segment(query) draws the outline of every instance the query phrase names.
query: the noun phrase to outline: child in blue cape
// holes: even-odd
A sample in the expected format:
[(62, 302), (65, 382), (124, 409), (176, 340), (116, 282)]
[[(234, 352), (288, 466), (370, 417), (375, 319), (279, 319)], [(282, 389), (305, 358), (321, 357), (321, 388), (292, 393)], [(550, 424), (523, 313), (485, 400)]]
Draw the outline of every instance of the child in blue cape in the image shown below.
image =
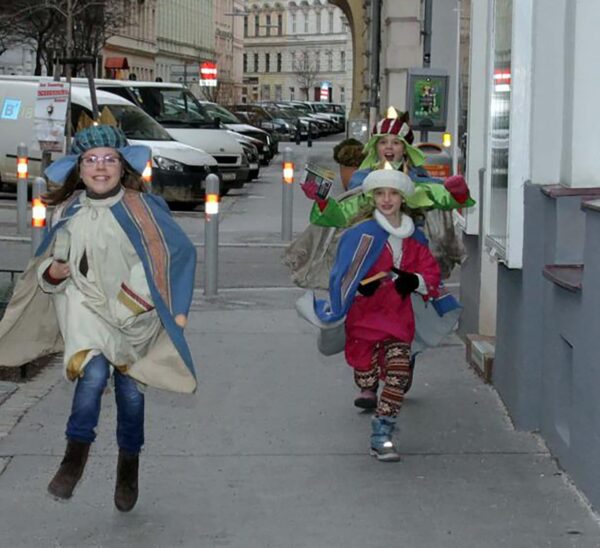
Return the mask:
[(197, 386), (191, 354), (183, 333), (192, 299), (196, 262), (195, 247), (173, 219), (164, 200), (146, 192), (141, 175), (150, 159), (150, 148), (143, 146), (130, 146), (121, 130), (109, 125), (96, 125), (80, 131), (74, 136), (71, 153), (53, 163), (46, 171), (48, 178), (58, 186), (45, 197), (55, 208), (51, 226), (19, 282), (0, 326), (0, 361), (2, 365), (17, 366), (44, 355), (62, 351), (65, 377), (76, 384), (66, 429), (67, 447), (58, 471), (48, 485), (48, 492), (57, 499), (69, 499), (82, 476), (99, 419), (102, 395), (109, 379), (113, 378), (117, 412), (116, 438), (119, 449), (114, 497), (115, 506), (122, 512), (130, 511), (137, 502), (139, 455), (144, 443), (144, 394), (139, 388), (145, 385), (190, 394)]

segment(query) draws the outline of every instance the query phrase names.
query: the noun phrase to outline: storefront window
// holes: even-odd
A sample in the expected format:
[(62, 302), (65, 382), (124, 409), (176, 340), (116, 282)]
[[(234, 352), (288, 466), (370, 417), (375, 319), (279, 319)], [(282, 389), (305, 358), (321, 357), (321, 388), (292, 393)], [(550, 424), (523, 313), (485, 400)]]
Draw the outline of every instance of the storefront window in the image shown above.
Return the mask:
[(494, 37), (492, 87), (490, 111), (491, 118), (490, 123), (491, 130), (490, 149), (490, 174), (491, 202), (489, 232), (488, 236), (493, 244), (503, 255), (506, 250), (507, 231), (509, 160), (510, 113), (511, 95), (511, 48), (513, 0), (496, 0), (494, 10)]

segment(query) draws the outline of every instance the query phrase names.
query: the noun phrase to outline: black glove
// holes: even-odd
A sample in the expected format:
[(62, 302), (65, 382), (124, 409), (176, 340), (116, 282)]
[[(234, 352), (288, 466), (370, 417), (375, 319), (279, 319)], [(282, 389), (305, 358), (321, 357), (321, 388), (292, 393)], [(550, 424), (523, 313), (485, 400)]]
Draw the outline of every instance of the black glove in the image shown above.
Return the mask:
[(381, 280), (375, 280), (365, 284), (358, 284), (357, 290), (360, 294), (366, 297), (372, 296), (381, 284)]
[(417, 275), (412, 273), (394, 268), (391, 270), (399, 276), (395, 279), (394, 283), (396, 291), (402, 296), (405, 297), (417, 289), (419, 285), (419, 279)]

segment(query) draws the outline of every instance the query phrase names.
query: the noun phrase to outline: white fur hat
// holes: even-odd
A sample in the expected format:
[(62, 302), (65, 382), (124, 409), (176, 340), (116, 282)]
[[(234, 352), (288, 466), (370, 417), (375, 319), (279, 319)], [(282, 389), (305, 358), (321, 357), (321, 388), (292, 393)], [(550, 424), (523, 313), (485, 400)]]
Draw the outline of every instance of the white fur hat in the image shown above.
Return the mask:
[(392, 188), (397, 190), (404, 196), (411, 196), (415, 191), (415, 186), (410, 177), (401, 171), (390, 169), (380, 169), (373, 171), (367, 175), (362, 184), (362, 192), (366, 193), (377, 188)]

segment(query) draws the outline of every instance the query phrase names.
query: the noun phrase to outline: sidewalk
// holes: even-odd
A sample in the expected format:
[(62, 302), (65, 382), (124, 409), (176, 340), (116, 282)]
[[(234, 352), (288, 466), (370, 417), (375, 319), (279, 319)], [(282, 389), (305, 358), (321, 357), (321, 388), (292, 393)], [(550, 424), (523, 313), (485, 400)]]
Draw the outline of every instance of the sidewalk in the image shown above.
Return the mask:
[[(497, 547), (599, 547), (600, 531), (595, 518), (535, 435), (514, 432), (493, 389), (483, 384), (465, 364), (463, 344), (455, 337), (419, 358), (413, 388), (402, 411), (397, 441), (404, 460), (398, 464), (380, 463), (368, 455), (369, 416), (353, 408), (352, 374), (340, 355), (325, 359), (317, 353), (313, 329), (299, 319), (293, 309), (296, 290), (227, 292), (208, 303), (200, 299), (191, 315), (189, 332), (201, 384), (196, 396), (180, 396), (149, 390), (147, 397), (147, 444), (141, 460), (141, 488), (139, 506), (129, 515), (120, 515), (111, 505), (116, 452), (114, 438), (115, 410), (111, 395), (105, 398), (100, 431), (83, 480), (71, 504), (59, 504), (45, 494), (45, 486), (58, 465), (64, 446), (62, 436), (72, 388), (60, 379), (59, 367), (45, 371), (40, 390), (48, 390), (0, 443), (0, 456), (5, 467), (0, 477), (0, 525), (5, 546), (199, 547), (272, 548)], [(20, 389), (0, 407), (3, 416)]]
[[(368, 455), (370, 415), (355, 409), (352, 373), (341, 355), (325, 358), (316, 351), (316, 331), (297, 316), (293, 304), (303, 291), (283, 283), (278, 246), (267, 253), (233, 251), (221, 265), (226, 280), (216, 297), (206, 299), (198, 287), (186, 332), (196, 362), (200, 384), (196, 395), (186, 396), (148, 389), (146, 401), (146, 445), (141, 458), (139, 503), (130, 514), (121, 514), (112, 506), (116, 462), (115, 407), (112, 389), (104, 398), (99, 430), (83, 479), (70, 503), (58, 503), (46, 494), (46, 487), (61, 459), (65, 444), (63, 436), (73, 389), (61, 376), (60, 364), (47, 368), (28, 383), (0, 383), (0, 529), (3, 546), (19, 548), (173, 548), (392, 548), (599, 548), (600, 523), (535, 434), (514, 431), (494, 388), (484, 384), (466, 365), (464, 344), (454, 336), (418, 358), (414, 384), (401, 411), (396, 441), (403, 458), (401, 463), (380, 463)], [(278, 220), (273, 208), (281, 200), (273, 168), (268, 183), (250, 187), (248, 196), (233, 205), (223, 224), (223, 241), (234, 242), (262, 238), (276, 244)], [(200, 241), (197, 219), (191, 214), (186, 222), (194, 241)], [(299, 227), (307, 217), (307, 203), (297, 201)], [(0, 243), (0, 254), (8, 247)]]

